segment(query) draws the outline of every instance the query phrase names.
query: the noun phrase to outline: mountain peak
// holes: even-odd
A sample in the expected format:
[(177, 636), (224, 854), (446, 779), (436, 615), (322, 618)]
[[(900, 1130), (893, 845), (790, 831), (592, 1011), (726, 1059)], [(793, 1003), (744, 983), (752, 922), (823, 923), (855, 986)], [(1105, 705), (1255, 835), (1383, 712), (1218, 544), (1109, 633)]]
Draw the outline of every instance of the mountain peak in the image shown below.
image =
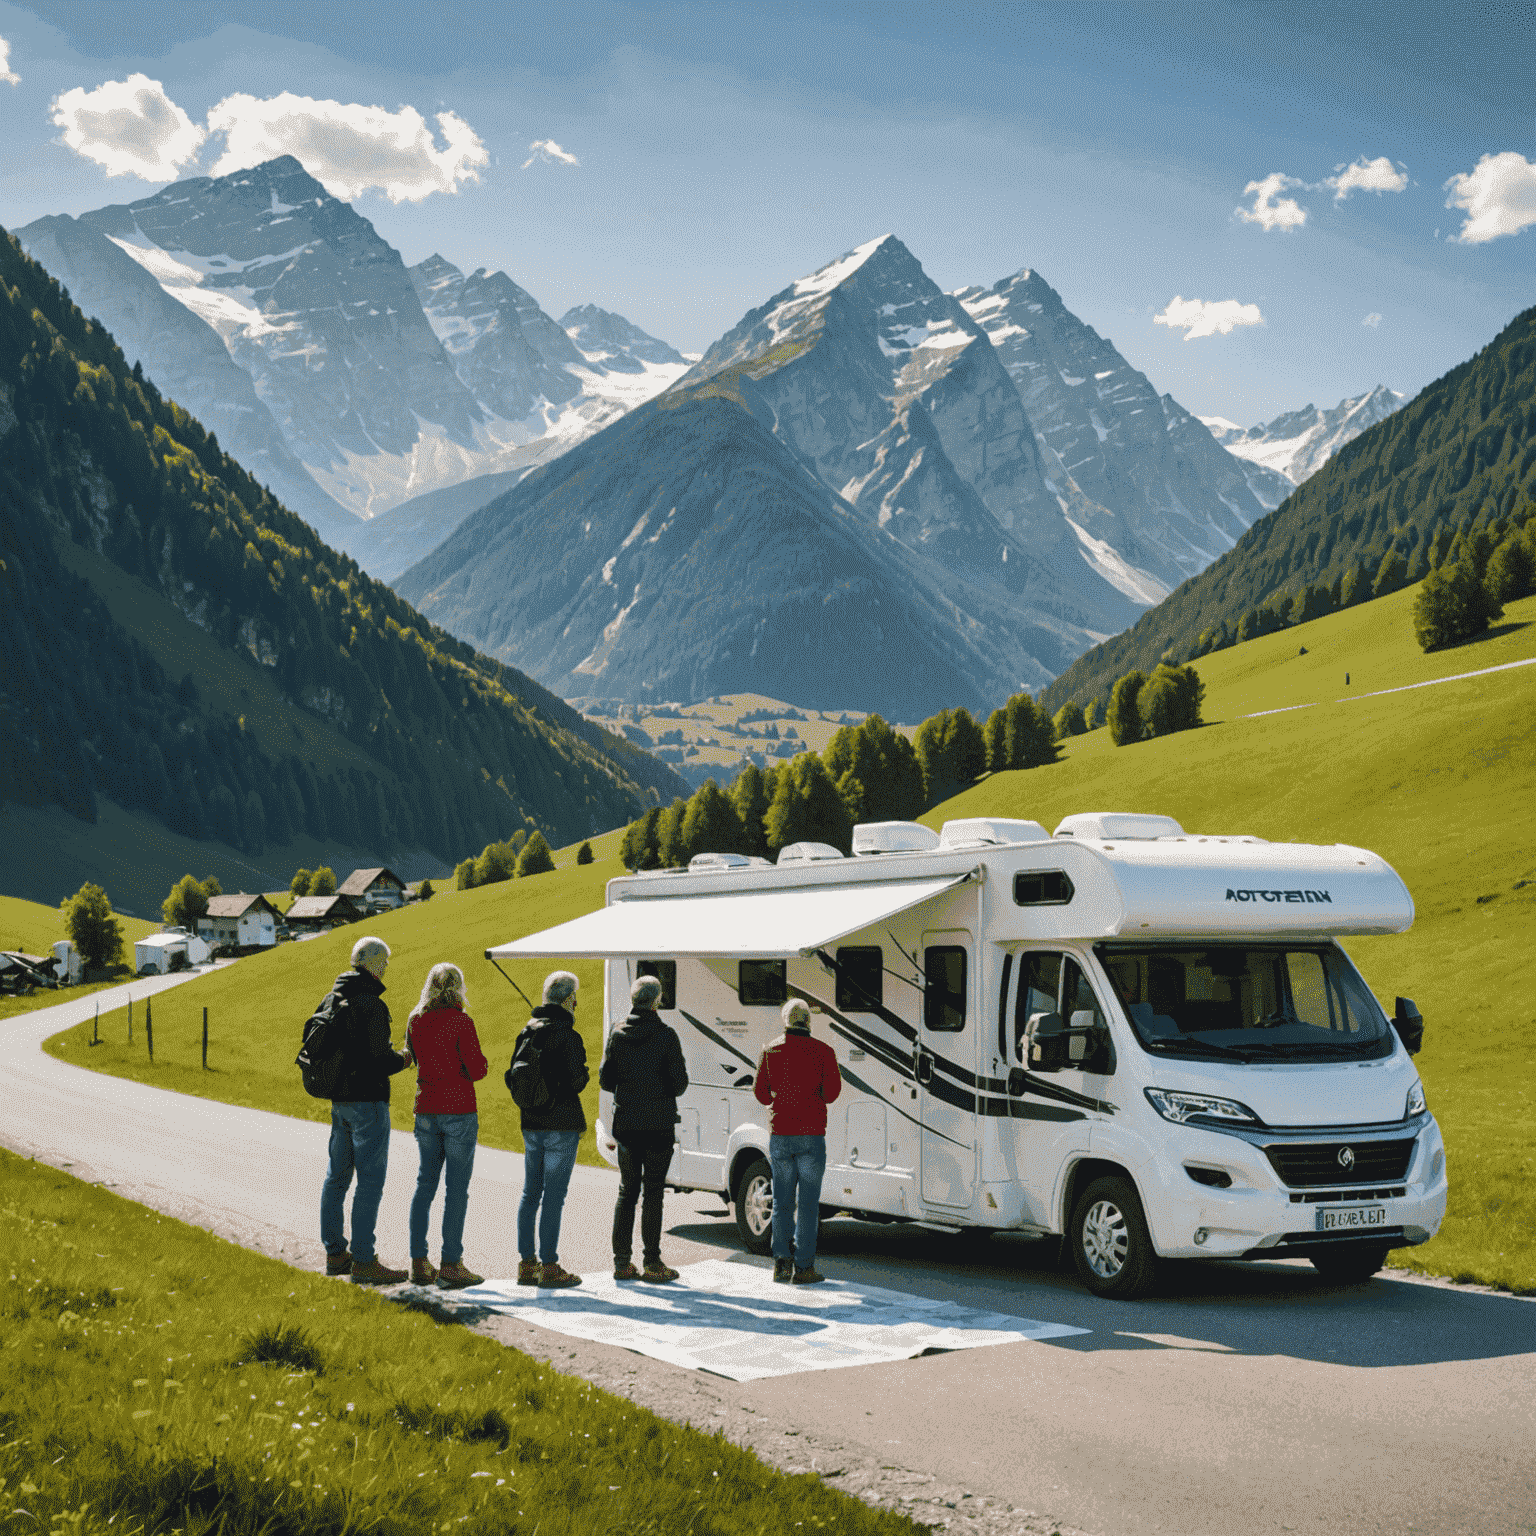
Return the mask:
[(846, 253), (815, 272), (799, 279), (791, 286), (794, 298), (806, 298), (828, 293), (845, 282), (879, 254), (889, 257), (899, 257), (915, 264), (915, 259), (901, 241), (893, 234), (887, 233)]

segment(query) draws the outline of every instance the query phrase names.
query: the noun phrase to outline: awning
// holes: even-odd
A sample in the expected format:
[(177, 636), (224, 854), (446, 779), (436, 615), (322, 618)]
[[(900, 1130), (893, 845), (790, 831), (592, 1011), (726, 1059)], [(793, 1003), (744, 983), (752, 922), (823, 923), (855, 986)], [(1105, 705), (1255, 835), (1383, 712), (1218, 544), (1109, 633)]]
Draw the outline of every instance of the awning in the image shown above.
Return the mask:
[(809, 952), (918, 905), (973, 878), (969, 873), (923, 881), (889, 882), (627, 900), (485, 951), (486, 959), (533, 957), (742, 957), (787, 958)]

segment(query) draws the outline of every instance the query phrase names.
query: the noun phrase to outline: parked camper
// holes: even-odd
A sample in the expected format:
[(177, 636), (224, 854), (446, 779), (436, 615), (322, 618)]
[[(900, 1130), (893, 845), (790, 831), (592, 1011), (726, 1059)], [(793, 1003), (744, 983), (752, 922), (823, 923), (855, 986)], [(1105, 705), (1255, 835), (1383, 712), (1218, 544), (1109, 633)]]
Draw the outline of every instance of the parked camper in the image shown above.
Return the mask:
[[(1307, 1257), (1322, 1274), (1346, 1283), (1375, 1274), (1391, 1248), (1425, 1243), (1439, 1228), (1448, 1197), (1443, 1144), (1412, 1060), (1423, 1034), (1417, 1008), (1400, 997), (1390, 1021), (1337, 941), (1343, 935), (1401, 933), (1413, 922), (1413, 900), (1395, 871), (1368, 850), (1187, 833), (1168, 817), (1098, 813), (1068, 817), (1051, 835), (1033, 821), (978, 820), (858, 826), (849, 859), (817, 843), (786, 847), (774, 867), (714, 854), (687, 869), (613, 879), (604, 909), (487, 951), (487, 957), (604, 957), (606, 1030), (623, 1017), (632, 980), (645, 973), (663, 980), (662, 1014), (684, 1040), (689, 1076), (670, 1179), (673, 1188), (716, 1191), (733, 1204), (745, 1246), (764, 1254), (770, 1241), (766, 1116), (750, 1091), (757, 1062), (790, 995), (819, 1006), (846, 1085), (829, 1114), (824, 1214), (1066, 1236), (1079, 1276), (1098, 1295), (1130, 1299), (1151, 1287), (1159, 1259)], [(611, 1103), (600, 1098), (598, 1147), (612, 1162)]]
[(210, 948), (206, 941), (183, 930), (171, 930), (150, 935), (134, 943), (134, 967), (138, 974), (165, 974), (171, 971), (206, 963), (210, 956)]

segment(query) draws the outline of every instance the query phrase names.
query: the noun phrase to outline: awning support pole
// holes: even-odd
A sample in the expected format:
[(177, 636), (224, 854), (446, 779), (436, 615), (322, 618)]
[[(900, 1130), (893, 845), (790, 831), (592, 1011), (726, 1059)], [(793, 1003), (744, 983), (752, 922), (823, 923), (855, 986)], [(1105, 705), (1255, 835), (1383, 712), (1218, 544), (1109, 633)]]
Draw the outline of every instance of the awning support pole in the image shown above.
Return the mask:
[(528, 1005), (531, 1011), (535, 1006), (511, 976), (503, 970), (498, 961), (492, 958), (491, 963), (503, 976)]

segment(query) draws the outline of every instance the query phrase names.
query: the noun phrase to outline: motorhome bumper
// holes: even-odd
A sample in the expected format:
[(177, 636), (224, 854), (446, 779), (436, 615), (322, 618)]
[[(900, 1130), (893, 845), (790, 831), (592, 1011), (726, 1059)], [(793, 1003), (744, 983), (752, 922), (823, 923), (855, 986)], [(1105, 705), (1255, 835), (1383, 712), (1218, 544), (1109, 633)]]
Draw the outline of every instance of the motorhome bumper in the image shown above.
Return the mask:
[[(1424, 1241), (1438, 1230), (1445, 1212), (1447, 1190), (1443, 1142), (1433, 1118), (1426, 1115), (1411, 1123), (1370, 1127), (1318, 1127), (1300, 1133), (1181, 1127), (1136, 1174), (1144, 1189), (1144, 1203), (1156, 1250), (1165, 1257), (1233, 1259), (1280, 1252), (1302, 1256), (1326, 1244), (1364, 1240), (1407, 1246)], [(1322, 1149), (1329, 1149), (1333, 1177), (1321, 1183)], [(1374, 1172), (1352, 1177), (1354, 1167), (1370, 1170), (1385, 1166), (1391, 1170), (1384, 1178)], [(1347, 1168), (1339, 1162), (1338, 1151), (1348, 1146), (1355, 1155)], [(1298, 1182), (1284, 1182), (1286, 1171)]]

